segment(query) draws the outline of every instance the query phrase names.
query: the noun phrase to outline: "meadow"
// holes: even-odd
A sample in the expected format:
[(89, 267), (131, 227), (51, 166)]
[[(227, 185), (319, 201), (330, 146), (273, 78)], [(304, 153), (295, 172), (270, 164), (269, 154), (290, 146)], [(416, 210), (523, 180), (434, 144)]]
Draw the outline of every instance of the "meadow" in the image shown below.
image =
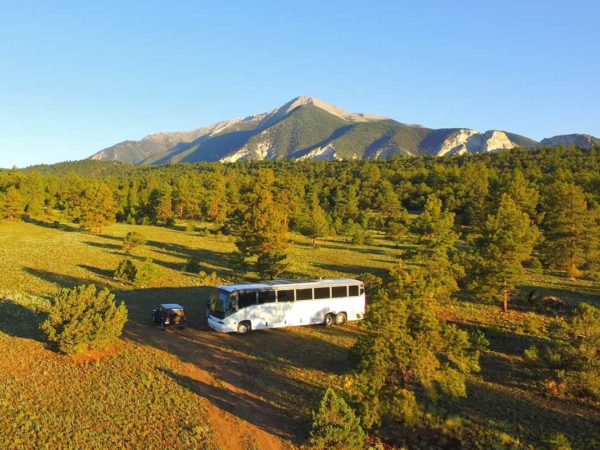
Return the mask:
[[(72, 224), (32, 220), (0, 223), (0, 351), (5, 358), (0, 368), (0, 448), (77, 448), (83, 441), (88, 448), (293, 448), (306, 442), (312, 412), (327, 385), (342, 389), (348, 381), (348, 350), (361, 332), (357, 324), (329, 329), (319, 326), (262, 331), (243, 336), (219, 334), (206, 329), (205, 304), (211, 286), (196, 274), (183, 270), (188, 259), (198, 259), (202, 272), (216, 272), (222, 280), (240, 280), (228, 267), (228, 255), (234, 248), (232, 237), (187, 231), (183, 225), (173, 228), (118, 224), (105, 227), (101, 235), (81, 231)], [(600, 447), (600, 409), (597, 404), (554, 398), (527, 373), (523, 358), (524, 348), (543, 339), (551, 315), (519, 306), (502, 315), (499, 306), (461, 298), (442, 304), (443, 317), (466, 328), (483, 330), (491, 344), (481, 357), (482, 371), (469, 379), (467, 399), (439, 402), (439, 413), (447, 418), (447, 426), (467, 428), (472, 435), (472, 448), (544, 448), (550, 435), (561, 432), (577, 449)], [(38, 330), (47, 303), (58, 288), (90, 283), (109, 288), (128, 305), (129, 319), (122, 344), (108, 354), (74, 358), (59, 355), (44, 342)], [(353, 245), (341, 237), (322, 239), (316, 249), (308, 238), (292, 233), (287, 277), (357, 276), (366, 272), (382, 276), (396, 263), (403, 249), (411, 245), (410, 238), (400, 248), (377, 234), (372, 245)], [(587, 279), (569, 280), (563, 274), (531, 272), (523, 294), (537, 288), (538, 293), (555, 295), (572, 305), (584, 300), (600, 307), (600, 289)], [(161, 270), (158, 278), (141, 287), (114, 280), (113, 271), (125, 254), (120, 246), (124, 236), (134, 229), (149, 238), (147, 244), (133, 251), (132, 258), (140, 261), (151, 257)], [(161, 302), (177, 302), (187, 308), (190, 326), (184, 330), (164, 332), (149, 325), (151, 309)]]

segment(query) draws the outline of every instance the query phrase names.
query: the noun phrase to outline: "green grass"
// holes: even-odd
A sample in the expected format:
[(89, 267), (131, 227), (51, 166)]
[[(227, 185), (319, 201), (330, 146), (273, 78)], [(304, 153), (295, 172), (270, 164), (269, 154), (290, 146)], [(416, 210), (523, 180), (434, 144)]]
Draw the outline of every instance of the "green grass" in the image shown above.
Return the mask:
[[(227, 266), (227, 255), (234, 247), (232, 239), (225, 236), (201, 236), (176, 229), (116, 224), (106, 228), (101, 236), (78, 231), (65, 223), (59, 230), (42, 223), (0, 223), (0, 350), (5, 358), (0, 368), (0, 448), (31, 447), (119, 447), (207, 447), (241, 448), (251, 441), (268, 448), (270, 435), (299, 445), (306, 438), (311, 412), (327, 385), (343, 390), (348, 370), (347, 353), (361, 330), (354, 324), (343, 328), (301, 327), (254, 332), (244, 337), (209, 332), (205, 325), (205, 301), (209, 291), (195, 275), (181, 271), (188, 258), (197, 258), (204, 272), (216, 271), (221, 277), (234, 278)], [(544, 328), (550, 317), (520, 306), (504, 317), (498, 305), (484, 304), (461, 298), (442, 305), (443, 317), (464, 327), (483, 329), (491, 343), (481, 360), (482, 372), (469, 380), (467, 400), (440, 402), (440, 411), (467, 427), (473, 435), (473, 447), (489, 447), (490, 439), (535, 448), (543, 447), (546, 437), (557, 432), (566, 435), (575, 448), (594, 448), (600, 444), (600, 414), (598, 405), (550, 397), (524, 369), (523, 350), (544, 337)], [(113, 356), (82, 361), (58, 355), (44, 343), (37, 329), (48, 301), (58, 288), (87, 283), (110, 287), (128, 306), (130, 318), (121, 350)], [(315, 250), (309, 240), (293, 234), (290, 252), (289, 277), (352, 276), (367, 272), (384, 275), (402, 251), (378, 235), (373, 245), (353, 246), (341, 238), (323, 239)], [(132, 229), (147, 235), (148, 244), (132, 252), (135, 259), (151, 258), (160, 266), (160, 276), (141, 288), (112, 279), (112, 273), (124, 255), (120, 240)], [(600, 290), (587, 280), (570, 281), (559, 274), (531, 275), (528, 289), (538, 288), (542, 294), (558, 295), (572, 305), (582, 300), (600, 305)], [(191, 325), (186, 330), (166, 333), (148, 326), (151, 307), (170, 300), (185, 305)], [(237, 421), (231, 422), (214, 413), (215, 409), (229, 412)]]

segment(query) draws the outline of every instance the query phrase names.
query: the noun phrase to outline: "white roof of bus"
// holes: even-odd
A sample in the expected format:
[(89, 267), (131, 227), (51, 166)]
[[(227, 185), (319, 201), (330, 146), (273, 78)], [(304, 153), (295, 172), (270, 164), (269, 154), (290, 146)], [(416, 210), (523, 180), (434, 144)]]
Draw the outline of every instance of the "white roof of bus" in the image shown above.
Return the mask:
[(325, 279), (303, 280), (274, 280), (255, 283), (224, 285), (218, 286), (218, 288), (226, 291), (231, 292), (238, 290), (250, 290), (280, 288), (294, 288), (300, 286), (307, 286), (341, 284), (357, 284), (362, 283), (358, 280), (346, 278), (338, 278), (336, 279)]

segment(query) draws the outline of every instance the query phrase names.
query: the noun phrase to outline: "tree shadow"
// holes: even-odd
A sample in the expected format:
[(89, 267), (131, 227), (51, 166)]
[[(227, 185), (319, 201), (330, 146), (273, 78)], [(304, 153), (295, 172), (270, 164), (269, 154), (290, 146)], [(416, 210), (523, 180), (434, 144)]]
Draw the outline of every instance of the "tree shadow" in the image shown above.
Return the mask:
[(388, 273), (388, 269), (384, 268), (380, 268), (369, 266), (362, 266), (354, 264), (349, 265), (335, 264), (317, 263), (313, 265), (324, 270), (349, 274), (359, 275), (363, 273), (371, 273), (381, 277), (385, 277)]
[(63, 223), (45, 221), (25, 215), (22, 220), (27, 223), (42, 227), (47, 228), (65, 231), (71, 232), (82, 231), (81, 228), (75, 227), (71, 225)]
[(84, 278), (76, 277), (69, 275), (62, 274), (28, 267), (24, 267), (22, 270), (29, 274), (46, 281), (57, 285), (63, 288), (69, 288), (77, 286), (93, 284), (100, 288), (106, 287), (106, 284)]
[(88, 271), (103, 278), (112, 279), (114, 275), (114, 270), (102, 269), (95, 267), (87, 265), (82, 264), (77, 266)]
[(84, 241), (83, 243), (87, 245), (99, 248), (110, 250), (114, 250), (115, 252), (116, 253), (120, 253), (116, 251), (118, 250), (122, 250), (122, 246), (120, 245), (106, 243), (102, 243), (90, 241)]
[(45, 320), (45, 314), (41, 312), (33, 310), (8, 298), (0, 298), (0, 332), (13, 337), (27, 338), (41, 342), (45, 342), (42, 334), (38, 326)]

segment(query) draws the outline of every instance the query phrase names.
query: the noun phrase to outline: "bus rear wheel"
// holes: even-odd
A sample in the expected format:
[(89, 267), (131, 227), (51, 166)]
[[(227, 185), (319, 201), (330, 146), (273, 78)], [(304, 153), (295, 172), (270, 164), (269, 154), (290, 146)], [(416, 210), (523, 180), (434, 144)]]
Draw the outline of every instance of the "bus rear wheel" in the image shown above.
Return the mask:
[(332, 326), (335, 322), (335, 316), (332, 314), (330, 313), (325, 315), (323, 324), (327, 327), (328, 327)]
[(339, 326), (345, 325), (347, 321), (347, 318), (346, 313), (342, 312), (339, 313), (335, 315), (335, 324)]
[(251, 330), (250, 325), (248, 322), (240, 322), (238, 325), (237, 329), (237, 333), (240, 334), (246, 334)]

